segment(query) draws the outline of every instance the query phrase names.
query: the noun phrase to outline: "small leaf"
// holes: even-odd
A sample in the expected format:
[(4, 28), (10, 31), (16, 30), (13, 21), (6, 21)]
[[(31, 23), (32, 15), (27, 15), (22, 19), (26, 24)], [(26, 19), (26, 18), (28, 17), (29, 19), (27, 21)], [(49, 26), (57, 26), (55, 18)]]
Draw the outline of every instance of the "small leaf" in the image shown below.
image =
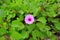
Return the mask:
[(6, 30), (7, 28), (7, 23), (5, 22), (4, 21), (3, 26)]
[(0, 40), (7, 40), (3, 37), (0, 37)]
[(21, 36), (22, 34), (23, 39), (28, 38), (29, 34), (27, 31), (23, 30), (22, 31)]
[(27, 28), (30, 33), (35, 27), (35, 24), (30, 24), (32, 25), (27, 25)]
[(2, 24), (3, 23), (3, 19), (0, 15), (0, 24)]
[(28, 40), (37, 40), (32, 38), (31, 38)]
[(57, 40), (57, 37), (55, 36), (53, 36), (49, 39), (52, 40)]
[(50, 27), (49, 26), (45, 26), (45, 30), (48, 31), (50, 30)]
[(22, 35), (17, 32), (13, 31), (15, 32), (11, 32), (13, 33), (10, 35), (11, 40), (17, 40), (22, 39)]
[(1, 29), (0, 27), (0, 35), (3, 35), (7, 33), (6, 29), (2, 27)]
[(0, 9), (0, 16), (2, 16), (3, 18), (4, 14), (4, 10)]
[(12, 2), (10, 0), (6, 0), (5, 2), (6, 4), (10, 4)]
[(45, 36), (43, 32), (42, 34), (42, 32), (38, 30), (36, 30), (32, 31), (32, 33), (33, 39), (37, 40), (37, 38), (44, 38)]
[(38, 28), (42, 31), (45, 31), (45, 27), (46, 28), (44, 24), (42, 23), (38, 23), (36, 24)]
[(52, 33), (50, 31), (46, 31), (47, 36), (50, 37), (52, 36)]
[(11, 26), (15, 28), (18, 28), (18, 30), (22, 30), (24, 28), (24, 24), (23, 23), (18, 21), (19, 20), (14, 20), (16, 21), (13, 21)]
[(60, 22), (59, 22), (55, 24), (55, 28), (58, 30), (60, 30)]
[(32, 31), (33, 40), (34, 39), (36, 39), (37, 35), (36, 36), (36, 31)]
[(45, 24), (47, 21), (44, 17), (41, 17), (38, 19), (37, 20)]

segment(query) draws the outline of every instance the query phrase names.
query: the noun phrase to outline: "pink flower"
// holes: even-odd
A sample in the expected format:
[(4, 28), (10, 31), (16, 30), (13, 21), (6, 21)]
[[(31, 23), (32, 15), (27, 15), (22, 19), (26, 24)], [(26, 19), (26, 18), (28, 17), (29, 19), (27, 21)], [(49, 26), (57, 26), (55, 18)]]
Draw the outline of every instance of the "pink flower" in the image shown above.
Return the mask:
[(30, 24), (32, 24), (34, 21), (34, 16), (30, 14), (29, 14), (27, 15), (26, 15), (25, 19), (25, 23)]

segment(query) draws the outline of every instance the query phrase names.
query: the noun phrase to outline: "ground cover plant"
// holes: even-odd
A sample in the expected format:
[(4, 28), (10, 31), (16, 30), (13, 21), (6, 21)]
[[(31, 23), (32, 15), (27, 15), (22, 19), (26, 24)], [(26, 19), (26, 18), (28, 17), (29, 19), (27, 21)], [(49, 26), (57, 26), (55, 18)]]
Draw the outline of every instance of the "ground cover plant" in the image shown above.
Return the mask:
[(60, 40), (60, 0), (0, 0), (0, 40)]

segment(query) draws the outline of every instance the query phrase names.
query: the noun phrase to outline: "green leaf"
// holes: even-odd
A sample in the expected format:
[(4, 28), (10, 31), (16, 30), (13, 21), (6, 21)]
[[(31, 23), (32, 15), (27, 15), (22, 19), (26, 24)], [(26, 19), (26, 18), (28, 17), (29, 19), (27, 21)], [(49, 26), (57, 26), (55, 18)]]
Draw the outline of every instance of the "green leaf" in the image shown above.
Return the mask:
[(45, 26), (45, 30), (48, 31), (50, 30), (50, 26)]
[(6, 22), (3, 23), (3, 28), (7, 29), (8, 26)]
[(19, 11), (20, 14), (24, 14), (24, 11), (22, 10)]
[(17, 32), (13, 31), (15, 32), (12, 32), (10, 36), (11, 40), (17, 40), (22, 39), (22, 35)]
[(53, 34), (49, 31), (46, 31), (47, 37), (51, 37), (52, 35)]
[(31, 38), (28, 40), (37, 40), (32, 38)]
[(52, 11), (48, 12), (47, 11), (47, 15), (50, 17), (55, 17), (57, 15), (54, 11), (50, 10)]
[(19, 15), (19, 19), (18, 17), (17, 20), (22, 21), (23, 21), (24, 17), (23, 15)]
[(52, 3), (56, 0), (45, 0), (48, 1), (50, 3)]
[(38, 23), (36, 24), (38, 28), (42, 31), (45, 31), (45, 27), (46, 28), (44, 24), (42, 23)]
[(35, 8), (31, 11), (33, 11), (33, 15), (36, 16), (37, 16), (38, 10), (39, 12), (40, 7), (36, 8)]
[(55, 0), (59, 3), (60, 1), (60, 0)]
[(7, 33), (6, 29), (2, 27), (1, 29), (0, 27), (0, 35), (3, 35)]
[(24, 28), (24, 24), (23, 23), (18, 21), (19, 20), (14, 20), (16, 21), (13, 21), (11, 26), (18, 29), (18, 30), (22, 30)]
[(36, 31), (35, 30), (33, 31), (32, 32), (33, 39), (36, 39), (37, 35), (36, 36)]
[(16, 14), (12, 12), (8, 12), (11, 14), (8, 14), (7, 19), (7, 21), (12, 21), (10, 19), (15, 17), (16, 15)]
[(60, 22), (56, 23), (55, 24), (55, 28), (58, 30), (60, 30)]
[(10, 0), (6, 0), (5, 2), (6, 4), (10, 4), (12, 2)]
[(57, 40), (57, 37), (53, 35), (50, 39), (51, 40)]
[(0, 37), (0, 40), (7, 40), (3, 37)]
[[(5, 10), (7, 9), (3, 6), (1, 6), (0, 13), (1, 18), (2, 17), (6, 17), (7, 13), (8, 15), (8, 10)], [(5, 5), (5, 4), (4, 3), (4, 5)]]
[(3, 19), (0, 15), (0, 24), (2, 24), (3, 23)]
[(30, 24), (32, 25), (27, 25), (27, 28), (30, 33), (35, 27), (35, 24)]
[(36, 30), (32, 31), (32, 33), (33, 39), (37, 40), (37, 37), (39, 39), (40, 38), (44, 38), (45, 36), (43, 32), (42, 34), (42, 32), (38, 30)]
[(0, 9), (0, 16), (2, 16), (3, 18), (4, 14), (4, 10), (2, 9)]
[(45, 18), (46, 17), (41, 17), (37, 19), (39, 21), (45, 24), (47, 21)]
[(24, 30), (23, 29), (21, 34), (23, 38), (24, 39), (29, 37), (29, 33), (26, 31)]

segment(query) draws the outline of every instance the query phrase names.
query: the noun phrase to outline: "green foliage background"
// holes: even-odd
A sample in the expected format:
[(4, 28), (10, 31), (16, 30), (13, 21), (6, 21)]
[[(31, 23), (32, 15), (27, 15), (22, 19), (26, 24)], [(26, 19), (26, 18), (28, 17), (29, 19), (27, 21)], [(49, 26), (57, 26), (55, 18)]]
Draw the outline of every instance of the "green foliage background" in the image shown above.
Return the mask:
[[(0, 40), (43, 40), (48, 39), (53, 40), (57, 40), (57, 36), (55, 34), (58, 32), (60, 32), (60, 0), (0, 0)], [(27, 14), (32, 14), (35, 18), (35, 22), (33, 24), (29, 25), (24, 22), (24, 19), (26, 15), (29, 15)]]

